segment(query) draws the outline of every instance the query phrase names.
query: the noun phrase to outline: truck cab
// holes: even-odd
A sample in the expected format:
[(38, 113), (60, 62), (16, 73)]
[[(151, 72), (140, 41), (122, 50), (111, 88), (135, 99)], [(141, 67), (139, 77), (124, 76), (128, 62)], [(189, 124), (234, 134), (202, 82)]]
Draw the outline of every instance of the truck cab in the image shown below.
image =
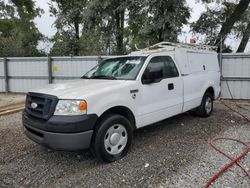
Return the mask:
[(102, 161), (111, 162), (119, 159), (126, 155), (132, 142), (133, 134), (134, 130), (182, 113), (189, 111), (203, 117), (208, 117), (212, 113), (213, 107), (213, 101), (219, 97), (220, 91), (220, 75), (217, 54), (211, 47), (205, 46), (197, 46), (185, 45), (163, 42), (146, 49), (134, 52), (125, 56), (110, 58), (103, 61), (84, 75), (78, 80), (73, 80), (63, 83), (51, 84), (46, 87), (32, 90), (27, 94), (26, 105), (23, 115), (24, 132), (30, 139), (49, 148), (57, 150), (68, 150), (72, 151), (90, 148), (96, 157)]

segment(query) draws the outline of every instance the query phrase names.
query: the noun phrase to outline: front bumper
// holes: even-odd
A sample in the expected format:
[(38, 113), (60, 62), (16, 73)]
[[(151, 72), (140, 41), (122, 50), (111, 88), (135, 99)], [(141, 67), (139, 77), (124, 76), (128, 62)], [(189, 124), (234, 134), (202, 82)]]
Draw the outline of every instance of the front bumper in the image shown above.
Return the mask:
[(74, 151), (81, 150), (89, 148), (93, 132), (94, 126), (96, 122), (98, 117), (94, 114), (90, 115), (72, 116), (53, 116), (47, 121), (36, 118), (29, 115), (24, 111), (22, 116), (24, 129), (26, 136), (35, 142), (49, 148), (57, 150)]

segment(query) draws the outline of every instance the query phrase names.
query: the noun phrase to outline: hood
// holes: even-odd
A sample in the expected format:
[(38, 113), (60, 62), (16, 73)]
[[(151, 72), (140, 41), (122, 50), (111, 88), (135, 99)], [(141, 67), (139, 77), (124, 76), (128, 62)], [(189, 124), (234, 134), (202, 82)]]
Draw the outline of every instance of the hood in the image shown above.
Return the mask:
[(112, 90), (112, 88), (121, 87), (122, 85), (128, 81), (122, 80), (111, 80), (91, 79), (81, 79), (79, 80), (75, 80), (67, 81), (63, 83), (53, 84), (48, 85), (40, 89), (35, 89), (30, 91), (30, 92), (39, 93), (57, 96), (60, 99), (76, 99), (81, 98), (92, 93), (95, 93), (100, 92), (106, 89)]

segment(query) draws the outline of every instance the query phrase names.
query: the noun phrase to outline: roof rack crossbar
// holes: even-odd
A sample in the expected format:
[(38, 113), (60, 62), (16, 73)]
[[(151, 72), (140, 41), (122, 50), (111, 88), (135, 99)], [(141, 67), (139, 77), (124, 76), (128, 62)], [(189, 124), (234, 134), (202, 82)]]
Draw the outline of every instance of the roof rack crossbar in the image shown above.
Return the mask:
[(165, 42), (161, 42), (156, 44), (141, 50), (139, 51), (147, 51), (159, 48), (163, 48), (167, 49), (168, 46), (179, 47), (192, 49), (197, 50), (208, 50), (212, 51), (217, 50), (217, 47), (216, 46), (204, 45), (200, 45), (184, 43), (179, 43)]

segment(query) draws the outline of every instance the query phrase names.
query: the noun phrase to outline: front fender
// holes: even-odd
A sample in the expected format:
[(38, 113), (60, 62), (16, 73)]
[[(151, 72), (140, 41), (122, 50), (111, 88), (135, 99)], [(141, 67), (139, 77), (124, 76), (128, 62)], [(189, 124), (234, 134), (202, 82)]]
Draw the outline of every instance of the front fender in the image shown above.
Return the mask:
[(111, 108), (119, 106), (123, 106), (129, 109), (133, 114), (137, 124), (138, 119), (135, 117), (138, 117), (138, 112), (136, 107), (138, 102), (137, 99), (133, 99), (131, 94), (126, 90), (126, 91), (122, 89), (121, 90), (114, 92), (111, 94), (102, 94), (100, 98), (100, 95), (93, 96), (87, 100), (87, 113), (90, 114), (97, 114), (99, 118), (104, 112), (105, 112)]

